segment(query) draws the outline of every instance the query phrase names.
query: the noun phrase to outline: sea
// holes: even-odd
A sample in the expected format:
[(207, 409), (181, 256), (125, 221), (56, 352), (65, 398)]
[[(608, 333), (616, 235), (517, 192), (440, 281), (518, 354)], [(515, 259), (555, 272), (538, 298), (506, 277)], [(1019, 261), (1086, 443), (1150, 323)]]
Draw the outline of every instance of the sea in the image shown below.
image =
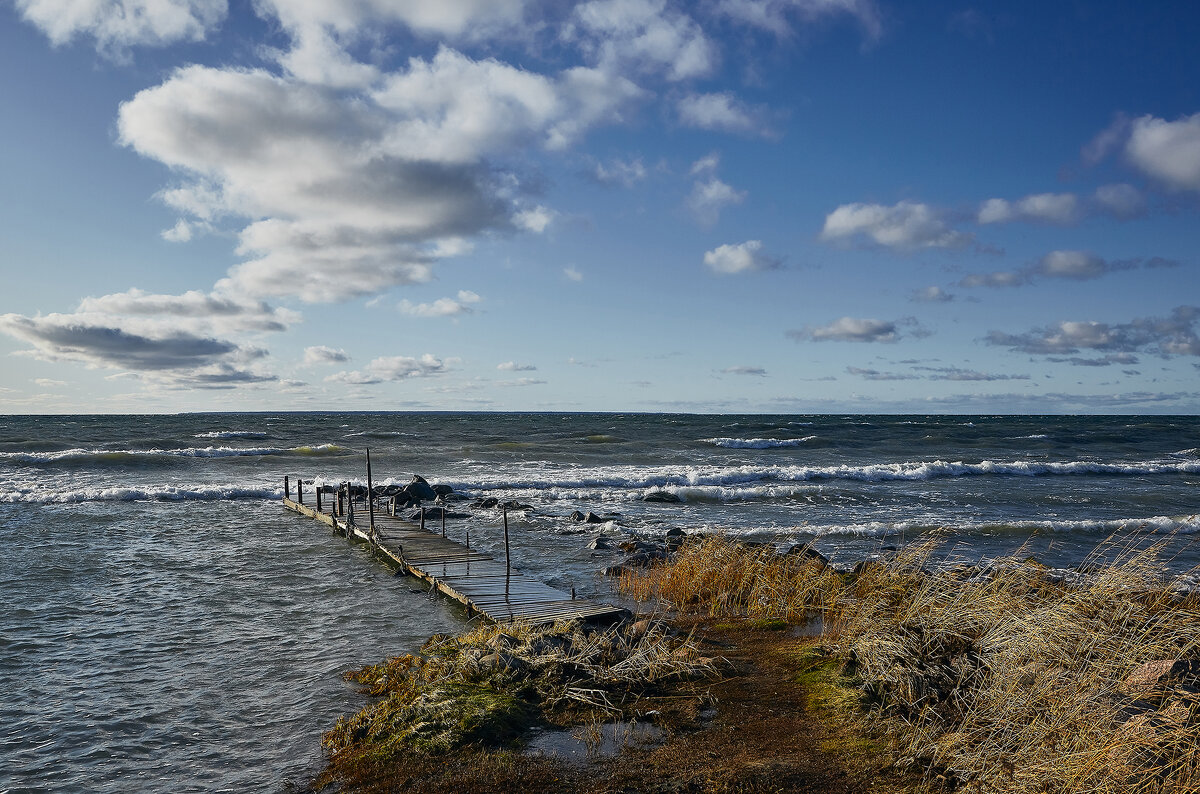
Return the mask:
[[(487, 413), (203, 413), (141, 416), (6, 416), (0, 425), (0, 792), (290, 791), (303, 786), (322, 767), (321, 733), (366, 702), (341, 673), (416, 649), (434, 632), (460, 632), (471, 625), (462, 608), (387, 567), (368, 550), (282, 508), (284, 478), (320, 484), (366, 483), (368, 449), (374, 485), (407, 484), (414, 474), (452, 487), (458, 497), (446, 534), (502, 556), (501, 514), (470, 503), (491, 497), (528, 506), (509, 512), (512, 564), (527, 574), (590, 598), (615, 599), (603, 569), (620, 561), (619, 553), (588, 548), (595, 535), (661, 537), (672, 528), (780, 545), (810, 544), (840, 567), (931, 537), (939, 539), (938, 561), (987, 561), (1018, 554), (1070, 572), (1154, 545), (1173, 587), (1196, 589), (1200, 552), (1200, 418), (1192, 416), (954, 416)], [(657, 490), (676, 495), (678, 503), (642, 501)], [(600, 525), (572, 521), (574, 511), (597, 513)]]

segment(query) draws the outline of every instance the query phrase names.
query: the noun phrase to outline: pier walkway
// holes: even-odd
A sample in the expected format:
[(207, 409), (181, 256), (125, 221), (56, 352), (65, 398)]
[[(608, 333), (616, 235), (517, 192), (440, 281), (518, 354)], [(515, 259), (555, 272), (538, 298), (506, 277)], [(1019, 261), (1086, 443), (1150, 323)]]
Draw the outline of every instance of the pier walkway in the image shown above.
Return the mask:
[[(337, 501), (329, 500), (328, 510), (312, 506), (293, 500), (287, 492), (282, 502), (287, 509), (322, 522), (340, 534), (371, 543), (377, 551), (400, 567), (404, 572), (428, 582), (443, 593), (466, 605), (469, 614), (478, 614), (493, 622), (500, 623), (519, 620), (541, 623), (572, 619), (614, 621), (628, 615), (628, 610), (588, 599), (574, 599), (573, 595), (548, 586), (493, 558), (409, 521), (379, 511), (372, 516), (376, 533), (371, 534), (367, 508), (352, 509), (349, 515), (336, 515)], [(297, 498), (304, 499), (298, 488)]]

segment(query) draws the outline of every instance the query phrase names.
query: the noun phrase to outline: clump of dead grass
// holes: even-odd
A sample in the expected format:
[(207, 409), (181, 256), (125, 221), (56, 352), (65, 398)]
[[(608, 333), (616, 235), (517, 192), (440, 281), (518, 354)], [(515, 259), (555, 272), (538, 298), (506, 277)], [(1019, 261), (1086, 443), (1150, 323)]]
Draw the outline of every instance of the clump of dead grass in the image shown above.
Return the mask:
[(1122, 553), (1070, 586), (1049, 580), (1043, 567), (1015, 556), (981, 569), (944, 569), (931, 564), (939, 539), (914, 544), (885, 562), (867, 564), (844, 578), (813, 561), (783, 559), (769, 550), (746, 548), (715, 538), (682, 550), (674, 561), (643, 572), (627, 573), (620, 582), (624, 592), (696, 613), (798, 619), (818, 610), (824, 617), (824, 644), (858, 679), (863, 699), (889, 733), (897, 760), (920, 767), (950, 787), (972, 792), (1195, 792), (1200, 790), (1200, 598), (1170, 592), (1165, 580), (1160, 547)]
[(618, 585), (622, 592), (644, 602), (655, 602), (678, 611), (717, 617), (743, 617), (800, 621), (825, 611), (836, 602), (842, 589), (842, 579), (821, 560), (802, 555), (777, 554), (773, 547), (755, 547), (729, 542), (717, 536), (682, 546), (670, 562), (643, 569), (628, 569), (622, 573)]
[(675, 637), (661, 621), (645, 620), (638, 623), (603, 629), (572, 622), (543, 625), (522, 624), (488, 625), (460, 637), (435, 636), (416, 654), (403, 656), (347, 673), (347, 678), (362, 685), (366, 693), (379, 698), (353, 716), (341, 718), (323, 739), (330, 758), (330, 778), (337, 778), (337, 770), (383, 761), (404, 750), (432, 756), (466, 746), (499, 746), (549, 717), (599, 713), (614, 718), (621, 718), (637, 699), (662, 681), (710, 674), (717, 662), (702, 655), (691, 637)]

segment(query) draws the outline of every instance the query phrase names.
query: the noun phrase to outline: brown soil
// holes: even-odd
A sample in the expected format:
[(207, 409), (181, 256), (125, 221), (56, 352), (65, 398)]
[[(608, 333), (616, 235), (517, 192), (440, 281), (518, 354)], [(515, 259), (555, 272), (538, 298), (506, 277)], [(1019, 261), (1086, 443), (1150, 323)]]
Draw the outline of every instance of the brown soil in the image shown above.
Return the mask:
[(825, 794), (917, 791), (917, 781), (890, 768), (884, 746), (870, 738), (856, 719), (855, 704), (832, 667), (814, 653), (814, 641), (754, 623), (701, 621), (680, 626), (685, 631), (694, 628), (710, 654), (729, 661), (720, 680), (674, 684), (662, 695), (642, 703), (643, 711), (658, 711), (655, 721), (667, 730), (667, 741), (655, 747), (629, 747), (618, 755), (573, 765), (553, 758), (530, 757), (509, 751), (470, 750), (441, 758), (412, 757), (337, 771), (343, 790), (360, 792), (522, 792), (577, 792), (587, 794), (626, 792), (697, 793), (704, 792), (818, 792)]

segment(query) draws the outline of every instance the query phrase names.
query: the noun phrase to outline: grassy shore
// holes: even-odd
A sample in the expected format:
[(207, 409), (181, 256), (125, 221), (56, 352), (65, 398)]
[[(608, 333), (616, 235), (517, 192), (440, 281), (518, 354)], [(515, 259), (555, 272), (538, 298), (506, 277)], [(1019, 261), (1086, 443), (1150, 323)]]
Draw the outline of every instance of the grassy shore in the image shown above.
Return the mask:
[[(710, 539), (686, 544), (666, 563), (624, 572), (619, 587), (661, 616), (603, 630), (575, 625), (485, 627), (463, 637), (434, 637), (421, 652), (358, 671), (352, 675), (376, 700), (325, 735), (330, 764), (318, 783), (349, 791), (704, 792), (740, 791), (1193, 792), (1200, 790), (1200, 599), (1168, 591), (1154, 549), (1125, 555), (1068, 586), (1033, 562), (1011, 559), (980, 568), (934, 569), (930, 563), (937, 541), (915, 544), (888, 560), (839, 575), (818, 557)], [(582, 760), (528, 753), (531, 738), (558, 730), (573, 732), (586, 751)], [(611, 753), (612, 736), (627, 737), (619, 753)]]

